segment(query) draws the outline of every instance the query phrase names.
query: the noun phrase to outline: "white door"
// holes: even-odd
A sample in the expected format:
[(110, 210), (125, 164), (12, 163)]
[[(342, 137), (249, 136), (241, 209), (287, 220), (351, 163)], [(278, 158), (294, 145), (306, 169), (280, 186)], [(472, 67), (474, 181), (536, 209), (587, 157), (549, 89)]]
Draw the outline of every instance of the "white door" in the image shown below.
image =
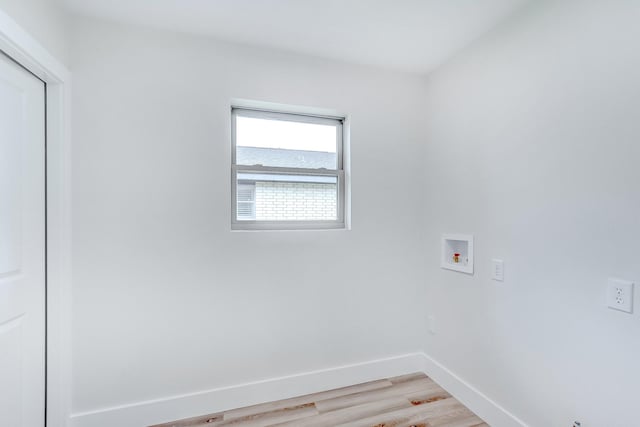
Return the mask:
[(13, 62), (0, 52), (0, 427), (43, 427), (45, 422), (45, 242), (45, 84)]

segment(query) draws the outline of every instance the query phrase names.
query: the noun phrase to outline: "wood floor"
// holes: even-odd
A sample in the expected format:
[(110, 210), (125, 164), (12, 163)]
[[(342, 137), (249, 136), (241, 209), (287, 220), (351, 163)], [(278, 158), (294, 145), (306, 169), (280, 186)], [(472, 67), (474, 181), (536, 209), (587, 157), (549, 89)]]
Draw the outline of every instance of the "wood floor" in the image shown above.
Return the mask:
[(273, 402), (157, 425), (152, 427), (194, 427), (201, 426), (216, 427), (221, 426), (244, 427), (413, 427), (487, 427), (489, 426), (424, 374), (417, 373), (409, 375), (381, 380), (324, 392)]

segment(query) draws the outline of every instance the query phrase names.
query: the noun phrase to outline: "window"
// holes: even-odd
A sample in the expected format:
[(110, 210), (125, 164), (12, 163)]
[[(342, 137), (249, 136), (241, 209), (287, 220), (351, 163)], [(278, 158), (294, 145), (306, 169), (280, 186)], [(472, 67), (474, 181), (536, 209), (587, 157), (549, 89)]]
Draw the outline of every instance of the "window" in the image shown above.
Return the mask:
[(232, 115), (232, 195), (232, 229), (303, 229), (344, 228), (344, 219), (345, 193), (343, 162), (343, 118), (315, 116), (240, 108), (232, 108)]

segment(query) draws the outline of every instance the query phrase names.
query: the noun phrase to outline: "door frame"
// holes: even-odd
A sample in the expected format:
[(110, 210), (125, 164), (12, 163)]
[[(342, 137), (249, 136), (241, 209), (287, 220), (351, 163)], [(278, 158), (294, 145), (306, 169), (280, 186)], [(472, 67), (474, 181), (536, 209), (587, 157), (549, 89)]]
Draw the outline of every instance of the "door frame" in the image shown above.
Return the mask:
[(46, 275), (47, 296), (46, 365), (46, 427), (68, 427), (71, 403), (71, 232), (71, 153), (70, 126), (71, 74), (64, 65), (53, 56), (7, 14), (0, 10), (0, 49), (14, 60), (46, 83), (46, 220), (47, 224), (46, 241), (47, 260)]

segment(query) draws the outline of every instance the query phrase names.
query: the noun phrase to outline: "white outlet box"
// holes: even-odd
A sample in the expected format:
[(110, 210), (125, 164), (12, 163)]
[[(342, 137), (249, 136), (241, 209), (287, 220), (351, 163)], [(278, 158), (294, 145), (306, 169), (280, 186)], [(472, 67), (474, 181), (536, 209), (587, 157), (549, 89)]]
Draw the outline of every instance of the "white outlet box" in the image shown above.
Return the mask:
[(474, 264), (473, 235), (449, 234), (442, 235), (442, 244), (441, 267), (447, 269), (470, 274), (473, 274)]
[(633, 313), (633, 293), (634, 283), (619, 279), (612, 278), (608, 279), (607, 292), (607, 307), (629, 313)]

